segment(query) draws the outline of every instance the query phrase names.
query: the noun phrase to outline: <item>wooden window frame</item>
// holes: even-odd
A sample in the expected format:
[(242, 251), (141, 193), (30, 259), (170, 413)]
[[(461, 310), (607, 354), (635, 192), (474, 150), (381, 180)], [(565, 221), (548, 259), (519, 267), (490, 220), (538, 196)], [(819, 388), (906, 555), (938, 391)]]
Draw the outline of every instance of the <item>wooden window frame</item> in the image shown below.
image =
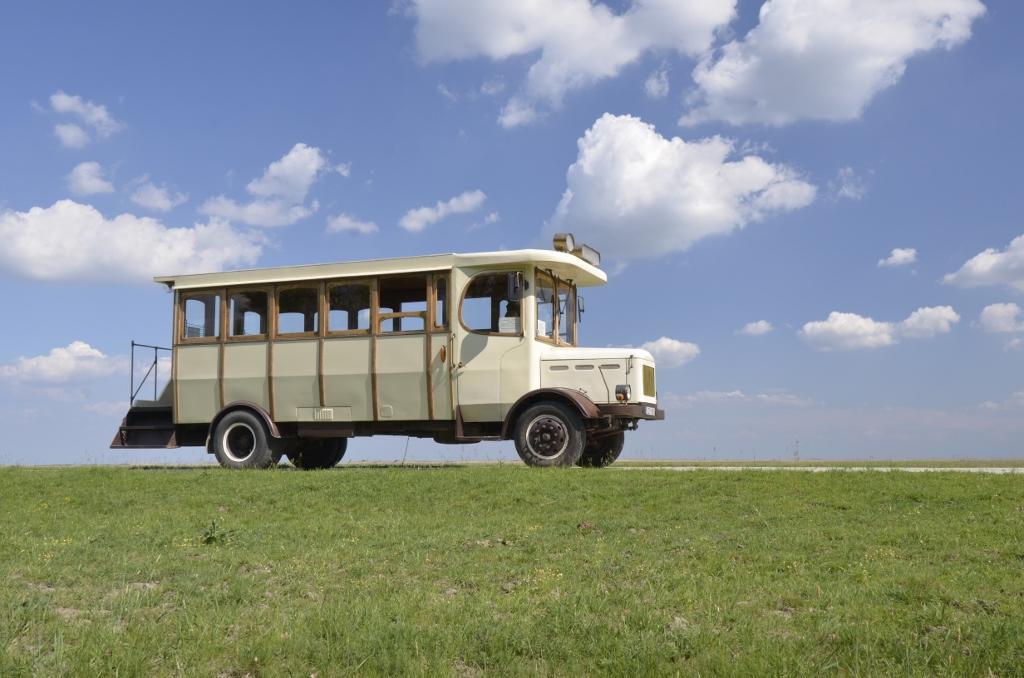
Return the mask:
[(539, 320), (539, 312), (536, 313), (534, 320), (534, 338), (539, 341), (555, 346), (560, 345), (558, 340), (559, 334), (558, 289), (558, 278), (551, 271), (537, 268), (535, 274), (534, 297), (534, 304), (535, 310), (538, 305), (536, 300), (536, 296), (541, 286), (541, 278), (547, 278), (550, 282), (550, 286), (553, 292), (552, 311), (552, 335), (543, 334), (537, 333), (537, 323)]
[[(451, 308), (451, 276), (446, 272), (430, 275), (428, 294), (428, 309), (430, 332), (437, 332), (447, 331), (449, 327), (452, 309)], [(438, 318), (436, 317), (437, 295), (437, 282), (442, 280), (445, 284), (446, 291), (443, 310), (447, 310), (447, 314), (449, 319), (449, 323), (438, 324)], [(442, 311), (442, 320), (445, 315)]]
[[(178, 330), (175, 337), (175, 345), (192, 345), (215, 344), (221, 342), (226, 329), (223, 320), (224, 314), (223, 310), (225, 305), (224, 290), (220, 288), (211, 288), (209, 289), (194, 289), (178, 291), (177, 316)], [(218, 331), (217, 336), (193, 337), (186, 337), (185, 306), (189, 299), (201, 295), (209, 295), (218, 299), (220, 306), (217, 310), (217, 319)]]
[[(225, 288), (222, 305), (223, 335), (226, 343), (241, 343), (268, 342), (275, 332), (274, 321), (276, 313), (276, 300), (273, 286), (239, 286), (237, 287)], [(232, 294), (243, 293), (248, 292), (264, 292), (267, 296), (267, 332), (253, 335), (246, 335), (232, 336), (228, 325), (231, 319), (230, 306), (230, 298)]]
[(458, 312), (458, 320), (461, 327), (467, 332), (484, 336), (517, 337), (521, 338), (525, 337), (525, 324), (523, 314), (522, 301), (520, 304), (520, 329), (518, 333), (480, 330), (470, 328), (464, 321), (463, 312), (464, 304), (469, 287), (476, 278), (485, 275), (504, 275), (513, 274), (519, 272), (523, 274), (525, 281), (526, 273), (523, 269), (517, 268), (501, 270), (501, 269), (480, 271), (471, 275), (461, 291), (459, 299)]
[[(323, 335), (323, 331), (325, 324), (324, 307), (325, 283), (321, 281), (309, 281), (305, 282), (290, 283), (278, 285), (274, 287), (274, 311), (273, 336), (275, 341), (302, 340), (316, 339)], [(311, 289), (316, 290), (318, 314), (316, 332), (291, 332), (281, 333), (280, 328), (280, 293), (292, 289)]]
[[(323, 283), (322, 321), (321, 325), (325, 337), (338, 337), (369, 336), (373, 335), (377, 282), (376, 278), (355, 278), (351, 279), (336, 279), (328, 280)], [(334, 330), (330, 329), (330, 291), (332, 287), (343, 285), (364, 285), (368, 287), (370, 295), (369, 301), (370, 327), (365, 329), (354, 329)]]
[(567, 332), (568, 341), (561, 341), (561, 301), (558, 302), (557, 314), (559, 319), (556, 336), (556, 339), (560, 345), (573, 347), (577, 345), (577, 340), (578, 324), (576, 316), (577, 312), (577, 290), (574, 284), (570, 280), (558, 278), (555, 293), (557, 298), (561, 289), (564, 288), (569, 292), (572, 299), (572, 308), (566, 310), (565, 316), (570, 326), (570, 332)]
[[(390, 274), (376, 277), (376, 293), (373, 297), (374, 305), (373, 309), (374, 313), (373, 324), (374, 336), (381, 337), (427, 335), (431, 330), (431, 321), (429, 317), (431, 307), (432, 287), (433, 275), (429, 272), (415, 271), (417, 272)], [(384, 280), (391, 278), (414, 277), (412, 276), (422, 276), (424, 280), (426, 299), (426, 311), (414, 311), (382, 313), (380, 305), (380, 283)], [(399, 319), (407, 317), (415, 317), (423, 319), (423, 330), (405, 330), (394, 332), (383, 332), (380, 328), (382, 322), (391, 319)]]

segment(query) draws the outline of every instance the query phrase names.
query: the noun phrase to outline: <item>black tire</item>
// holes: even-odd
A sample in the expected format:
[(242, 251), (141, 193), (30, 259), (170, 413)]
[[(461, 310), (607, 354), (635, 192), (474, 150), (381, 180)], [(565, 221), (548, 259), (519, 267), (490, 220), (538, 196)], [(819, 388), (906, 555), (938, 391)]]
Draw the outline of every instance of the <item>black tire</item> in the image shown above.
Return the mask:
[(624, 432), (618, 432), (596, 437), (589, 437), (578, 464), (583, 467), (603, 468), (614, 462), (620, 455), (624, 446)]
[(515, 426), (515, 443), (518, 454), (527, 465), (539, 467), (570, 467), (577, 463), (583, 451), (586, 440), (586, 433), (581, 417), (573, 410), (560, 402), (546, 401), (528, 408), (518, 416)]
[(300, 441), (287, 454), (292, 465), (301, 470), (315, 470), (332, 468), (340, 462), (347, 449), (347, 438), (339, 438), (337, 439), (305, 440)]
[(239, 410), (227, 413), (218, 423), (213, 433), (213, 449), (218, 462), (222, 467), (232, 469), (265, 469), (275, 465), (277, 457), (262, 419), (249, 411)]

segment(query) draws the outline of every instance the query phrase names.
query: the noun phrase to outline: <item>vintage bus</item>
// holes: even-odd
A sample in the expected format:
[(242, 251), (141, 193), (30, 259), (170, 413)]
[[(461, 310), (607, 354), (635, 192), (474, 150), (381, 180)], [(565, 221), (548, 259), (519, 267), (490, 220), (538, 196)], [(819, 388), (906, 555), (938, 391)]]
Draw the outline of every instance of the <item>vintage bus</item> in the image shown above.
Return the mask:
[[(167, 386), (151, 400), (138, 400), (133, 372), (131, 405), (110, 447), (117, 448), (204, 446), (224, 468), (267, 468), (286, 458), (301, 469), (329, 468), (342, 460), (349, 438), (384, 434), (432, 438), (442, 444), (512, 439), (521, 458), (528, 466), (607, 466), (621, 454), (625, 432), (636, 428), (639, 421), (664, 419), (657, 401), (654, 358), (638, 348), (578, 348), (578, 328), (583, 305), (577, 290), (606, 283), (598, 252), (560, 233), (552, 250), (535, 249), (410, 257), (154, 278), (173, 292), (173, 336)], [(146, 379), (162, 361), (155, 356)]]

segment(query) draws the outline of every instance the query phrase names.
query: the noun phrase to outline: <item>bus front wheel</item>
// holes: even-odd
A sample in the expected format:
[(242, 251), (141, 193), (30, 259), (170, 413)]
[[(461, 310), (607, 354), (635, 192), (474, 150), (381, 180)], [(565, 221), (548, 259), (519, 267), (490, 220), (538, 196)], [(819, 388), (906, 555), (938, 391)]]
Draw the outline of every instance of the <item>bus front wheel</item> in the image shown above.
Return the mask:
[(515, 428), (515, 446), (520, 457), (528, 466), (547, 467), (561, 466), (570, 467), (578, 462), (585, 446), (586, 432), (582, 421), (578, 414), (560, 402), (547, 401), (529, 407), (517, 417)]

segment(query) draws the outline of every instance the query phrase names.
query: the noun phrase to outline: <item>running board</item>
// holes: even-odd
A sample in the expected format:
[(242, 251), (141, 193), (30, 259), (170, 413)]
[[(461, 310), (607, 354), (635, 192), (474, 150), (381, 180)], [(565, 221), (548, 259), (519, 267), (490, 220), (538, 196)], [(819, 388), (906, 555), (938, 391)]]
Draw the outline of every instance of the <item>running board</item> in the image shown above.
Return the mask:
[(110, 445), (110, 449), (150, 449), (163, 448), (167, 449), (179, 447), (171, 407), (131, 407), (124, 418)]

